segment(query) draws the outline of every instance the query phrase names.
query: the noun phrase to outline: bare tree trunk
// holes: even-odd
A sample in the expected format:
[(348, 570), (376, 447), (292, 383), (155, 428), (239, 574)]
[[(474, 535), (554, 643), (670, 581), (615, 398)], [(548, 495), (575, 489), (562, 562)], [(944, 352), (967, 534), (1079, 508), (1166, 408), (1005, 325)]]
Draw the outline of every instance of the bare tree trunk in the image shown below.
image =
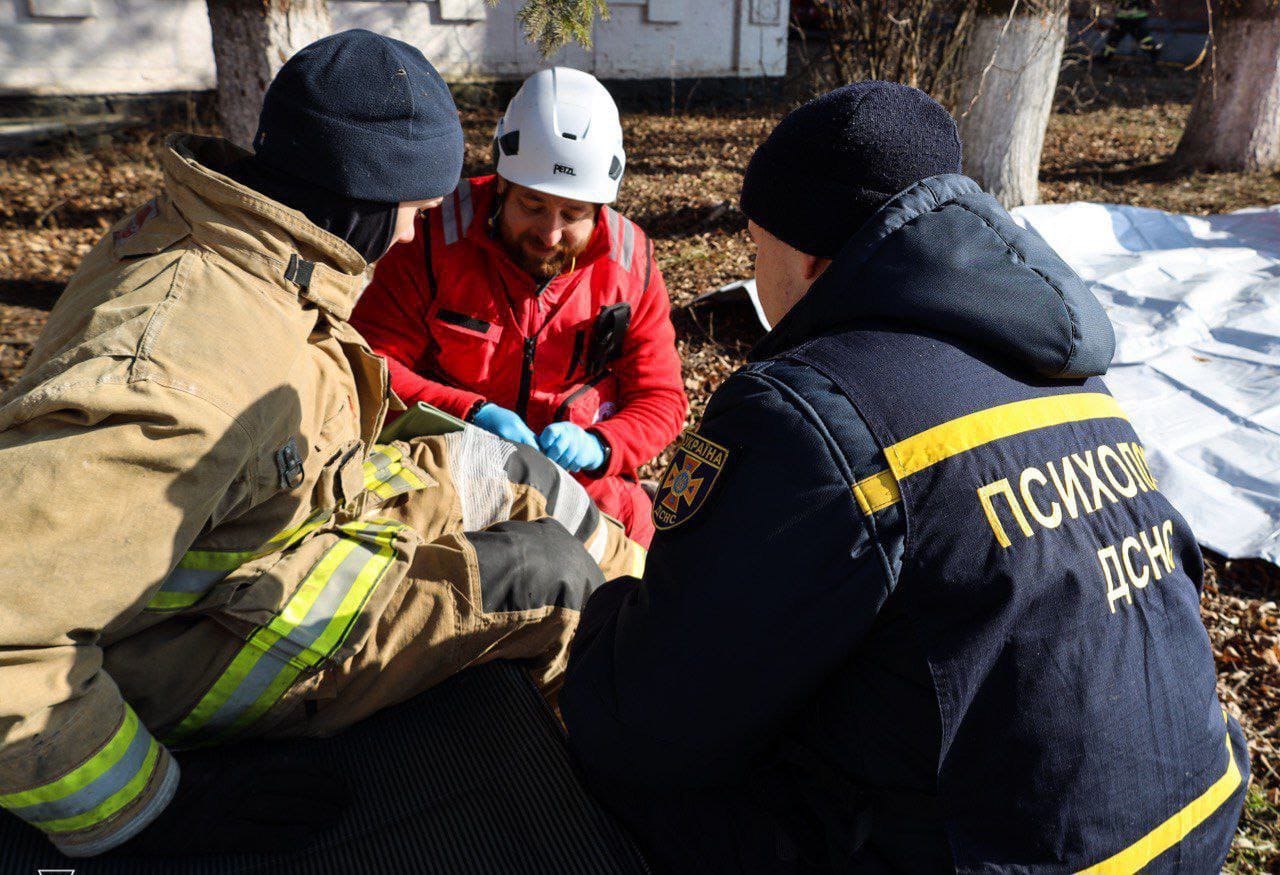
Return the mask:
[(1054, 2), (1050, 10), (1005, 2), (1003, 14), (993, 14), (988, 6), (977, 19), (963, 59), (957, 111), (966, 172), (1007, 207), (1038, 202), (1038, 174), (1044, 138), (1064, 49), (1067, 26), (1066, 4)]
[(333, 28), (326, 0), (207, 0), (217, 72), (218, 103), (225, 136), (239, 145), (249, 147), (256, 132), (257, 120), (265, 90), (277, 71), (292, 54), (309, 43), (331, 33)]
[(1280, 13), (1274, 0), (1226, 0), (1215, 2), (1211, 53), (1174, 160), (1180, 166), (1211, 170), (1254, 171), (1275, 170), (1280, 164)]

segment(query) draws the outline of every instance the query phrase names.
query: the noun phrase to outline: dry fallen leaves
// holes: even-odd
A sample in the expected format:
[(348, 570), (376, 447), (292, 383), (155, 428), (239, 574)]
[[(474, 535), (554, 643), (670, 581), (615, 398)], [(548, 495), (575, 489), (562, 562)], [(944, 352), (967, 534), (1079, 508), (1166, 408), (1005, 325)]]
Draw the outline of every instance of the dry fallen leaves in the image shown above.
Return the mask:
[[(738, 113), (627, 113), (629, 168), (619, 208), (649, 231), (671, 295), (686, 388), (691, 399), (690, 423), (696, 422), (715, 388), (743, 362), (754, 330), (748, 319), (721, 312), (691, 312), (683, 307), (699, 293), (752, 274), (752, 252), (736, 202), (740, 176), (754, 148), (786, 108)], [(160, 181), (156, 152), (161, 131), (141, 129), (116, 138), (110, 146), (87, 151), (72, 146), (55, 153), (0, 159), (0, 356), (0, 391), (13, 383), (53, 301), (82, 256), (109, 225), (152, 195)], [(1175, 174), (1163, 165), (1175, 146), (1194, 86), (1192, 78), (1162, 71), (1153, 79), (1117, 77), (1102, 83), (1100, 99), (1082, 108), (1060, 109), (1051, 120), (1044, 152), (1041, 192), (1045, 201), (1095, 200), (1130, 203), (1182, 212), (1219, 212), (1280, 201), (1280, 176), (1273, 174)], [(1259, 814), (1246, 814), (1247, 835), (1242, 834), (1232, 866), (1249, 873), (1280, 866), (1275, 823), (1280, 790), (1280, 569), (1260, 562), (1233, 562), (1209, 559), (1202, 612), (1217, 656), (1221, 696), (1249, 733)], [(464, 112), (469, 173), (485, 172), (495, 111)], [(641, 474), (654, 477), (671, 457), (670, 447)]]

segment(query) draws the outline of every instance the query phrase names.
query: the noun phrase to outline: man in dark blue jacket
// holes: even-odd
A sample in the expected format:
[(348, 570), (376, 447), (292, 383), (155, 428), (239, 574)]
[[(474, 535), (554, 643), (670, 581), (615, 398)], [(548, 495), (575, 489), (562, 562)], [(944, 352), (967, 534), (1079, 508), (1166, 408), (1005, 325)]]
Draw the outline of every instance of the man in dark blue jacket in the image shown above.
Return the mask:
[(643, 580), (623, 580), (597, 590), (585, 608), (561, 700), (572, 746), (593, 785), (635, 833), (660, 871), (911, 871), (1056, 872), (1217, 871), (1230, 845), (1249, 774), (1244, 738), (1217, 700), (1212, 652), (1198, 612), (1202, 564), (1193, 534), (1157, 489), (1138, 436), (1101, 381), (1115, 347), (1112, 329), (1098, 302), (1065, 263), (960, 172), (956, 125), (942, 108), (914, 88), (862, 82), (837, 90), (792, 112), (757, 151), (744, 178), (742, 205), (757, 245), (758, 294), (774, 329), (714, 396), (698, 429), (686, 435), (654, 501), (657, 532)]

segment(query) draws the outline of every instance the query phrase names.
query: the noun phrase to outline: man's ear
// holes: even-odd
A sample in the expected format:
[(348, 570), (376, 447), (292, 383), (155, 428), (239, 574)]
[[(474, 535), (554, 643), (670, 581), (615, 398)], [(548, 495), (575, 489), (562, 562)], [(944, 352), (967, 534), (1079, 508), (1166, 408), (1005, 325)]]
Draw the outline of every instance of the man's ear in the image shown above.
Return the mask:
[(489, 220), (489, 227), (491, 231), (493, 230), (506, 202), (507, 194), (510, 189), (509, 183), (501, 177), (498, 177), (496, 183), (492, 211)]

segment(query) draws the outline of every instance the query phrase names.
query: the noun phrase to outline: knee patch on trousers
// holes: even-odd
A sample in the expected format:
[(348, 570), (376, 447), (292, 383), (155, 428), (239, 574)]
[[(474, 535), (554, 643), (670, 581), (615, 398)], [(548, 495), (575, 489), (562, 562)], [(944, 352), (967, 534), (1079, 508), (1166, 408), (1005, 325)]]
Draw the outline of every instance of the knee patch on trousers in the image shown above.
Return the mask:
[(563, 469), (537, 450), (525, 445), (514, 445), (514, 451), (504, 461), (506, 474), (511, 482), (525, 484), (541, 493), (546, 499), (547, 513), (558, 521), (579, 540), (583, 541), (596, 530), (600, 522), (599, 512), (582, 486)]
[(590, 594), (604, 582), (603, 574), (582, 545), (557, 520), (545, 518), (533, 521), (513, 521), (497, 524), (483, 531), (469, 533), (465, 536), (475, 551), (479, 567), (483, 609), (487, 614), (531, 610), (550, 606), (580, 610)]

